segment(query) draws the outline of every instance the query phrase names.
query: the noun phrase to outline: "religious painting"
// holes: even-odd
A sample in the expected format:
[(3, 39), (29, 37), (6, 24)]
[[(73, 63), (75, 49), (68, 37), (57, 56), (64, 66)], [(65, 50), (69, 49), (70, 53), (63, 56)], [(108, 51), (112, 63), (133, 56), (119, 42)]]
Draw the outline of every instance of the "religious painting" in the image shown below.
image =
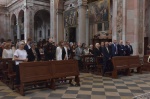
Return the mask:
[(101, 0), (99, 1), (98, 1), (91, 3), (88, 5), (89, 9), (89, 14), (90, 22), (91, 24), (99, 22), (108, 21), (109, 21), (109, 14), (110, 10), (109, 12), (110, 5), (110, 1), (108, 0)]
[(109, 22), (104, 22), (104, 29), (105, 31), (109, 30)]
[(64, 12), (64, 23), (65, 27), (70, 27), (78, 25), (77, 24), (77, 9), (71, 9)]
[(98, 23), (97, 25), (98, 29), (98, 31), (102, 31), (102, 23)]

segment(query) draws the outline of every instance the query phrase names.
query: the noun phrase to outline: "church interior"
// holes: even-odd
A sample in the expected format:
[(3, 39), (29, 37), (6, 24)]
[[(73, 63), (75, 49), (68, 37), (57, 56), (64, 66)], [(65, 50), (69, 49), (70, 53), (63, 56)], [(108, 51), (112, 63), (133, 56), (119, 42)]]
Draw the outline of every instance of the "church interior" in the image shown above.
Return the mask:
[[(150, 0), (0, 0), (0, 99), (149, 99), (150, 97), (150, 29)], [(17, 80), (20, 84), (16, 84)]]

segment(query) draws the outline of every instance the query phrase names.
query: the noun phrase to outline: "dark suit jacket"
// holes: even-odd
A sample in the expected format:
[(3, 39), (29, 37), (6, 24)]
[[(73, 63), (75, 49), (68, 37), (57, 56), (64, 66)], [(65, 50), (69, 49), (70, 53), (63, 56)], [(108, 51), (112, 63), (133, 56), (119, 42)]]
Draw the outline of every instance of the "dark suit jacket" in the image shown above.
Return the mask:
[(118, 52), (118, 46), (116, 49), (117, 43), (116, 46), (113, 44), (111, 46), (112, 53), (112, 57), (113, 57), (118, 55), (119, 54), (115, 52)]
[(125, 46), (123, 45), (118, 44), (118, 55), (121, 56), (125, 56)]
[(52, 43), (48, 43), (45, 47), (44, 50), (45, 60), (54, 60), (55, 58), (56, 48)]
[[(30, 49), (27, 51), (28, 57), (28, 61), (34, 61), (35, 59), (34, 53), (33, 53), (32, 49)], [(41, 60), (41, 56), (38, 48), (35, 49), (37, 57), (37, 61), (40, 61)]]
[[(125, 48), (126, 56), (131, 56), (129, 55), (133, 54), (133, 49), (131, 45), (127, 46), (129, 45), (126, 45)], [(130, 46), (130, 48), (128, 47)]]
[(27, 52), (29, 49), (28, 45), (26, 44), (24, 47), (24, 48)]
[(107, 60), (111, 59), (112, 55), (111, 57), (112, 53), (111, 55), (111, 51), (110, 47), (108, 47), (109, 53), (106, 48), (107, 47), (103, 47), (102, 54), (103, 52), (103, 57), (104, 61), (109, 61)]
[(102, 51), (101, 51), (99, 47), (99, 49), (95, 48), (94, 49), (94, 56), (96, 57), (102, 55)]

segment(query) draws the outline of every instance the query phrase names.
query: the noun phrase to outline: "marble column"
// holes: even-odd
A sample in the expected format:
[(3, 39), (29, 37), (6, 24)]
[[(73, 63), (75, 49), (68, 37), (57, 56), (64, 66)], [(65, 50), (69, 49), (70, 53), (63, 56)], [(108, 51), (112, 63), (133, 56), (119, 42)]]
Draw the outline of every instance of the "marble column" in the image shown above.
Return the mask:
[(58, 43), (57, 36), (57, 23), (56, 12), (58, 0), (50, 0), (50, 37), (54, 39), (52, 40), (57, 43)]
[(57, 42), (58, 42), (62, 40), (64, 40), (64, 20), (63, 11), (65, 10), (61, 9), (58, 9), (57, 12), (57, 39), (58, 37)]
[(24, 11), (24, 37), (25, 43), (29, 37), (30, 29), (30, 22), (28, 21), (30, 21), (29, 8), (26, 7)]
[(78, 40), (77, 41), (81, 43), (86, 43), (86, 35), (85, 37), (86, 33), (86, 18), (87, 4), (87, 0), (78, 0), (78, 31), (77, 36)]

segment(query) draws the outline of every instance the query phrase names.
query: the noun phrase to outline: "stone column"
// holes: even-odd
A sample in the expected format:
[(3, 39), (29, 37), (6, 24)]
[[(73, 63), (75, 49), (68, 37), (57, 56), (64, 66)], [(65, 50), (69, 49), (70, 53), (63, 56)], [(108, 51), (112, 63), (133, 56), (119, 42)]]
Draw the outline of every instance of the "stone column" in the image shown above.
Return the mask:
[(113, 25), (112, 32), (112, 37), (113, 41), (115, 39), (117, 39), (117, 31), (116, 27), (117, 23), (116, 25), (117, 15), (117, 0), (113, 0), (113, 12), (112, 17), (113, 15), (112, 20), (112, 27)]
[(86, 13), (86, 44), (88, 47), (90, 39), (89, 38), (89, 28), (90, 28), (89, 24), (89, 20), (88, 11)]
[(17, 39), (20, 39), (20, 27), (19, 18), (17, 18)]
[(78, 31), (77, 36), (78, 40), (77, 41), (81, 43), (86, 43), (86, 18), (87, 4), (87, 0), (78, 0)]
[(50, 37), (53, 38), (54, 42), (58, 43), (57, 42), (58, 40), (57, 39), (57, 26), (56, 22), (57, 24), (56, 12), (58, 0), (50, 0), (50, 27), (51, 25), (50, 30)]
[(65, 10), (61, 9), (58, 9), (57, 12), (57, 39), (58, 37), (57, 42), (58, 42), (62, 40), (64, 40), (64, 20), (63, 11)]
[(29, 8), (26, 7), (24, 11), (24, 37), (25, 43), (29, 37), (30, 28), (29, 25), (30, 27), (30, 22), (28, 21), (30, 21)]

